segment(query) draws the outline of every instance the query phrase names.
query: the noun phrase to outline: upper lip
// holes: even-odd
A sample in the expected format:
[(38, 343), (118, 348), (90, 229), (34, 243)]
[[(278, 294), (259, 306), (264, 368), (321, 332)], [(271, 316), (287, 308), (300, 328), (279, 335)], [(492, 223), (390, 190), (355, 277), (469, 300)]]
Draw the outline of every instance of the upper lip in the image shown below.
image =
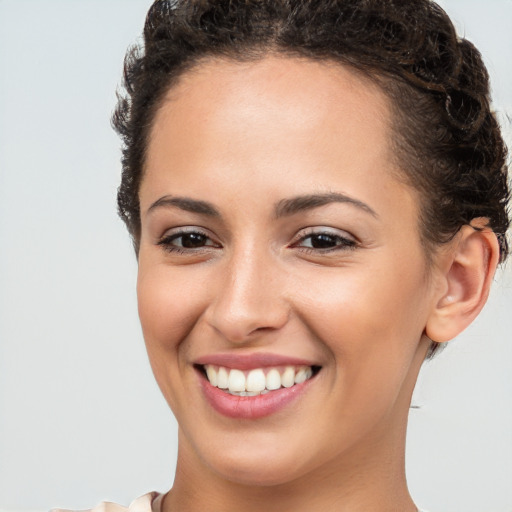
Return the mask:
[(244, 370), (249, 370), (257, 368), (283, 366), (321, 366), (311, 361), (295, 357), (285, 355), (268, 353), (238, 354), (232, 353), (215, 353), (217, 354), (206, 355), (198, 358), (194, 363), (201, 366), (208, 365), (213, 365)]

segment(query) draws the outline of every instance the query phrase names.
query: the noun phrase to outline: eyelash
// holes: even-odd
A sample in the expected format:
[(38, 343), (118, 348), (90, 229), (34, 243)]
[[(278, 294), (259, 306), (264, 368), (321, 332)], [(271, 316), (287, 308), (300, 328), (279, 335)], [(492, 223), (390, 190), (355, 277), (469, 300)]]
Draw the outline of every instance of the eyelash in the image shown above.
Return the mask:
[[(217, 248), (221, 245), (212, 241), (211, 237), (206, 233), (197, 229), (191, 229), (190, 231), (184, 230), (170, 234), (165, 236), (157, 242), (157, 245), (162, 246), (164, 250), (171, 253), (184, 254), (189, 254), (192, 252), (196, 253), (209, 248)], [(183, 239), (188, 235), (193, 235), (203, 237), (207, 241), (211, 241), (213, 243), (196, 247), (186, 247), (173, 245), (173, 242), (181, 238), (183, 243)]]
[[(312, 231), (297, 238), (289, 247), (293, 248), (297, 248), (304, 252), (315, 254), (327, 254), (335, 251), (352, 250), (358, 247), (358, 243), (356, 240), (336, 234), (325, 230), (320, 231)], [(220, 248), (221, 245), (213, 241), (207, 233), (197, 229), (187, 231), (182, 230), (165, 236), (157, 242), (157, 245), (162, 246), (164, 250), (171, 253), (184, 254), (196, 253), (213, 248)], [(172, 245), (177, 240), (182, 239), (182, 245), (184, 238), (188, 235), (192, 235), (202, 237), (206, 243), (209, 241), (213, 243), (203, 245), (196, 247), (187, 247)], [(315, 237), (329, 237), (335, 245), (331, 247), (325, 247), (301, 246), (307, 239), (311, 240)]]
[[(319, 254), (325, 254), (337, 251), (352, 250), (358, 247), (358, 243), (354, 238), (345, 237), (327, 230), (321, 230), (317, 231), (311, 230), (310, 232), (299, 237), (297, 241), (292, 243), (291, 247), (296, 247), (307, 253)], [(298, 245), (308, 239), (311, 240), (315, 237), (329, 237), (335, 244), (334, 246), (321, 248), (322, 247), (302, 246)]]

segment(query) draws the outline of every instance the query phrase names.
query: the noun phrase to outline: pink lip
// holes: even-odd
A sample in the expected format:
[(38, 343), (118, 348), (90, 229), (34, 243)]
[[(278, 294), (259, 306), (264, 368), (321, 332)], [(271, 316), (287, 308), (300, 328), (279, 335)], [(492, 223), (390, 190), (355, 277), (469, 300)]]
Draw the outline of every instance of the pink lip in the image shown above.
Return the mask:
[(261, 395), (250, 397), (235, 396), (225, 392), (218, 388), (211, 385), (207, 379), (200, 377), (202, 390), (207, 400), (216, 411), (225, 416), (238, 419), (256, 419), (271, 415), (283, 409), (301, 396), (314, 378), (309, 379), (301, 384), (297, 384), (289, 388), (283, 388)]
[[(245, 419), (256, 419), (271, 415), (283, 409), (301, 396), (309, 386), (314, 377), (300, 384), (296, 384), (289, 388), (283, 388), (261, 395), (246, 397), (232, 395), (210, 384), (201, 371), (197, 371), (203, 393), (211, 406), (219, 413), (230, 418)], [(198, 358), (194, 363), (197, 366), (211, 365), (242, 370), (249, 370), (257, 368), (292, 366), (319, 366), (311, 361), (279, 354), (265, 353), (239, 354), (234, 353), (217, 353)]]
[(265, 353), (242, 354), (226, 353), (218, 353), (201, 357), (195, 361), (195, 365), (211, 365), (222, 366), (228, 368), (234, 368), (242, 370), (249, 370), (257, 368), (284, 366), (314, 366), (316, 363), (302, 359), (277, 354)]

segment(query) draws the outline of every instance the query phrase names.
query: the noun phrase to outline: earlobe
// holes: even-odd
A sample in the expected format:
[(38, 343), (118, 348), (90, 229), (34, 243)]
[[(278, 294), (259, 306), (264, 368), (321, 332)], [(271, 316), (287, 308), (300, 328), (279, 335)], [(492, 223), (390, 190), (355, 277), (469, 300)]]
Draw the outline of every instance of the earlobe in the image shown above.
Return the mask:
[(454, 338), (470, 324), (482, 309), (487, 299), (492, 281), (499, 259), (499, 245), (495, 233), (489, 229), (485, 227), (487, 219), (479, 218), (473, 220), (472, 225), (463, 226), (447, 251), (442, 254), (439, 293), (435, 300), (433, 309), (428, 319), (425, 329), (425, 333), (429, 338), (438, 342), (445, 342)]

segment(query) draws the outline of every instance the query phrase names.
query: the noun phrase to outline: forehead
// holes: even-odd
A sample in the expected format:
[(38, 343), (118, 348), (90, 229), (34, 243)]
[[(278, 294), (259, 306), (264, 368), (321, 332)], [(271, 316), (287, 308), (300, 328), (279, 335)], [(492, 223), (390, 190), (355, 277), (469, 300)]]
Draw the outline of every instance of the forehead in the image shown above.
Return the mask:
[(316, 192), (342, 192), (357, 196), (368, 203), (379, 198), (388, 187), (406, 187), (392, 178), (396, 171), (391, 149), (391, 116), (388, 98), (374, 82), (349, 68), (333, 63), (278, 56), (272, 56), (259, 61), (243, 63), (217, 59), (204, 62), (184, 74), (176, 85), (170, 89), (155, 117), (150, 137), (140, 197), (142, 211), (160, 195), (175, 193), (190, 196), (203, 195), (214, 187), (232, 190), (237, 197), (246, 194), (248, 202), (260, 191), (270, 196), (275, 193), (275, 201), (281, 200), (284, 188), (289, 195)]
[[(296, 136), (302, 134), (310, 138), (313, 131), (325, 133), (329, 131), (336, 135), (356, 141), (361, 134), (357, 128), (374, 126), (376, 132), (387, 137), (391, 128), (391, 120), (388, 98), (376, 84), (355, 70), (330, 61), (315, 61), (303, 58), (293, 58), (282, 56), (271, 56), (254, 62), (237, 62), (225, 59), (211, 59), (203, 61), (182, 75), (178, 83), (169, 90), (155, 117), (150, 137), (150, 146), (158, 144), (164, 123), (168, 125), (174, 119), (187, 120), (187, 125), (177, 122), (174, 127), (176, 134), (181, 131), (186, 138), (186, 128), (191, 127), (197, 130), (207, 121), (212, 137), (223, 132), (235, 121), (239, 123), (241, 137), (245, 133), (255, 138), (258, 128), (284, 140), (287, 134)], [(347, 122), (357, 117), (360, 121), (343, 130), (339, 123), (343, 117)], [(287, 127), (287, 133), (278, 131)], [(249, 128), (255, 129), (249, 134)]]

